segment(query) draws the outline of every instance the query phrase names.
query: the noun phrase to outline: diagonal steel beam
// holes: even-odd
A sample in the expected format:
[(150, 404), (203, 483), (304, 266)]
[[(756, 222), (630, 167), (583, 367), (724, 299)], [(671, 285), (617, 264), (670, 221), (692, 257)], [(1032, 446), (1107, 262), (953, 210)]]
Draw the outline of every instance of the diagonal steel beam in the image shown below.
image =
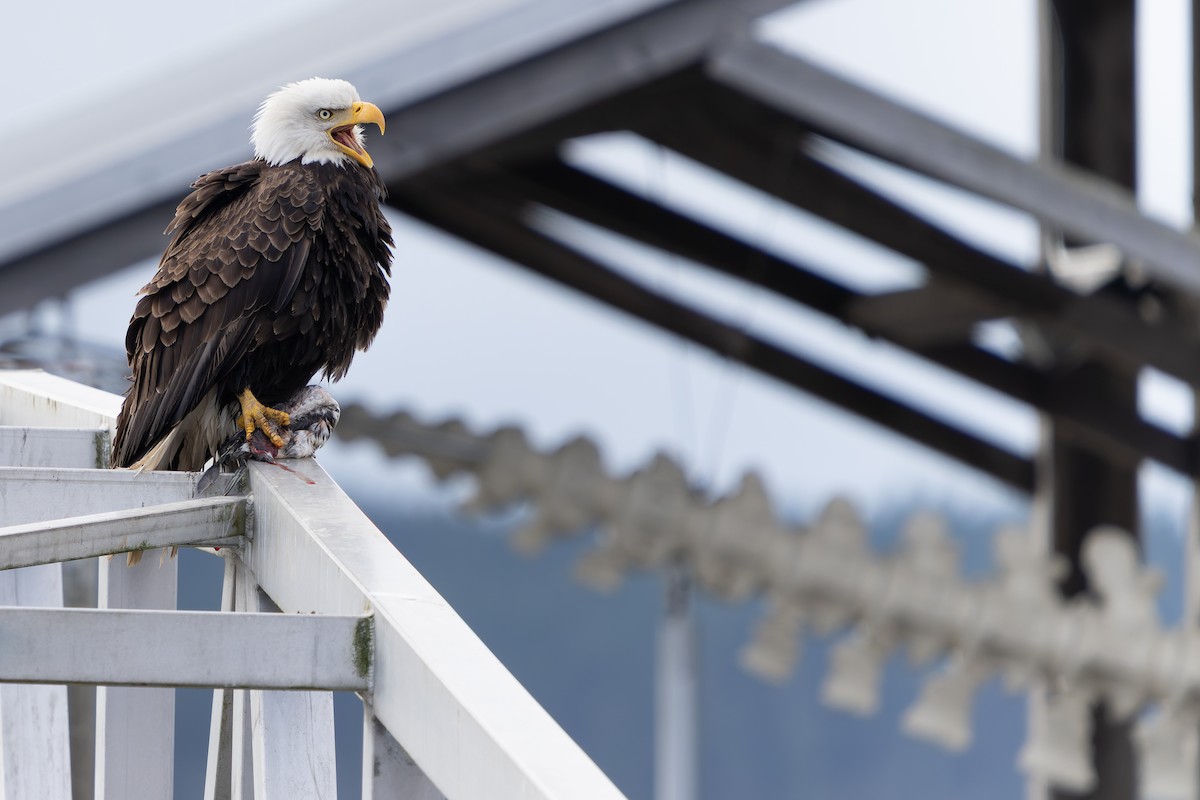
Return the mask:
[(77, 516), (166, 503), (176, 503), (195, 498), (199, 473), (68, 468), (0, 467), (0, 525), (11, 525), (67, 516)]
[(371, 691), (363, 697), (380, 721), (446, 798), (520, 797), (529, 800), (616, 800), (623, 795), (515, 680), (445, 602), (311, 458), (291, 463), (307, 481), (261, 462), (249, 464), (250, 483), (256, 506), (256, 532), (244, 551), (247, 565), (264, 591), (288, 615), (373, 613), (374, 625), (365, 643), (373, 653)]
[[(898, 295), (866, 296), (818, 275), (799, 263), (767, 253), (749, 243), (560, 162), (541, 161), (504, 170), (496, 166), (474, 180), (511, 187), (527, 199), (561, 211), (652, 246), (682, 255), (698, 264), (753, 283), (873, 335), (883, 337), (939, 365), (1058, 417), (1072, 436), (1085, 445), (1132, 464), (1147, 456), (1188, 475), (1198, 464), (1195, 438), (1184, 439), (1121, 410), (1104, 407), (1073, 388), (1069, 377), (1042, 373), (1028, 366), (1011, 362), (969, 344), (930, 344), (913, 335), (909, 325), (886, 325), (880, 320), (879, 306), (895, 299)], [(928, 313), (930, 286), (898, 294), (904, 299), (915, 293)], [(962, 286), (986, 306), (986, 295)], [(1009, 308), (1003, 317), (1016, 312)]]
[(718, 53), (708, 61), (707, 72), (717, 82), (830, 135), (886, 159), (1029, 213), (1047, 223), (1087, 240), (1115, 243), (1129, 258), (1140, 260), (1155, 279), (1196, 296), (1200, 291), (1200, 236), (1174, 229), (1141, 215), (1130, 192), (1089, 172), (1057, 162), (1028, 162), (823, 70), (813, 64), (757, 42), (745, 40)]
[(194, 500), (0, 527), (0, 570), (141, 550), (190, 545), (230, 545), (240, 543), (246, 525), (246, 499), (241, 497), (219, 497)]
[(1043, 277), (1018, 268), (966, 244), (924, 218), (812, 157), (795, 158), (784, 181), (765, 154), (782, 142), (796, 147), (806, 132), (800, 124), (750, 99), (716, 87), (717, 91), (704, 94), (704, 102), (665, 110), (657, 119), (641, 118), (635, 124), (637, 132), (675, 151), (920, 262), (938, 276), (967, 283), (1023, 311), (1023, 316), (1086, 342), (1104, 356), (1130, 366), (1150, 365), (1200, 386), (1200, 345), (1191, 331), (1169, 319), (1152, 324), (1141, 319), (1134, 310), (1110, 297), (1077, 295)]
[(920, 287), (861, 297), (853, 302), (847, 315), (849, 322), (866, 330), (886, 332), (889, 338), (906, 340), (918, 349), (969, 342), (977, 325), (984, 322), (1020, 316), (1020, 309), (1011, 304), (997, 300), (970, 286), (933, 279)]
[(793, 386), (800, 388), (1025, 491), (1033, 485), (1033, 464), (1019, 455), (981, 440), (879, 392), (872, 390), (774, 345), (645, 288), (575, 250), (525, 226), (519, 217), (524, 204), (519, 196), (497, 195), (462, 185), (448, 187), (423, 184), (389, 187), (391, 202), (401, 210), (625, 312)]
[(782, 258), (658, 203), (621, 188), (588, 172), (556, 160), (539, 160), (506, 167), (492, 165), (486, 170), (476, 169), (470, 178), (475, 185), (485, 182), (508, 187), (530, 200), (662, 250), (668, 251), (724, 274), (754, 283), (782, 296), (808, 304), (828, 314), (841, 318), (862, 296), (839, 283), (820, 276), (813, 270), (792, 260)]
[[(517, 62), (408, 105), (398, 115), (398, 134), (372, 142), (372, 156), (388, 183), (409, 178), (483, 149), (527, 138), (530, 133), (548, 126), (553, 130), (539, 132), (536, 144), (554, 146), (568, 129), (576, 134), (586, 131), (590, 110), (610, 99), (702, 62), (722, 41), (743, 36), (758, 16), (798, 2), (794, 0), (676, 0), (532, 58)], [(570, 119), (566, 129), (558, 129), (556, 123)]]

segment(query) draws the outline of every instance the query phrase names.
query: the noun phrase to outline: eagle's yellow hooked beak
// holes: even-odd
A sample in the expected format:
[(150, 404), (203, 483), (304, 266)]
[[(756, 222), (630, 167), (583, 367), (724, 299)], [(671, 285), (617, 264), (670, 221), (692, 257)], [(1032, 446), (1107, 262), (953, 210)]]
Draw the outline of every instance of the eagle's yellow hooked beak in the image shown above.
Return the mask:
[(380, 109), (372, 103), (359, 101), (355, 103), (334, 120), (332, 125), (328, 130), (328, 134), (338, 148), (367, 168), (373, 168), (373, 159), (359, 143), (354, 130), (356, 125), (374, 123), (379, 129), (382, 136), (385, 130), (385, 118)]

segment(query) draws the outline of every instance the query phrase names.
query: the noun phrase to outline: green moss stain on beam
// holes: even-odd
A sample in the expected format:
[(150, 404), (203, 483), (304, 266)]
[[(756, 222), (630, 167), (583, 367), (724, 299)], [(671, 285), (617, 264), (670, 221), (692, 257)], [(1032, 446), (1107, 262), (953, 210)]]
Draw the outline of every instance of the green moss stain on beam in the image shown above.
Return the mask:
[(373, 627), (373, 617), (368, 616), (361, 619), (356, 623), (353, 640), (353, 656), (355, 668), (358, 676), (365, 679), (368, 675), (373, 661), (374, 634)]

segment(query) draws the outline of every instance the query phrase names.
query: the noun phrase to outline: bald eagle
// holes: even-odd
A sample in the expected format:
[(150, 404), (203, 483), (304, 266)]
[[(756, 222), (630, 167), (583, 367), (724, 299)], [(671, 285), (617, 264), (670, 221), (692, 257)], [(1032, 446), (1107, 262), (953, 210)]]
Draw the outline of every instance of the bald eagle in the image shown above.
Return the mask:
[(392, 232), (380, 208), (386, 190), (363, 143), (363, 124), (374, 123), (382, 133), (386, 122), (378, 106), (361, 101), (355, 88), (345, 81), (314, 78), (285, 86), (264, 100), (252, 125), (253, 160), (202, 175), (179, 206), (166, 232), (172, 236), (153, 279), (143, 288), (126, 335), (126, 349), (133, 379), (117, 421), (112, 466), (198, 471), (232, 433), (241, 431), (249, 443), (256, 432), (281, 448), (289, 414), (272, 407), (291, 399), (318, 371), (334, 381), (344, 376), (356, 351), (367, 348), (379, 328), (389, 292)]

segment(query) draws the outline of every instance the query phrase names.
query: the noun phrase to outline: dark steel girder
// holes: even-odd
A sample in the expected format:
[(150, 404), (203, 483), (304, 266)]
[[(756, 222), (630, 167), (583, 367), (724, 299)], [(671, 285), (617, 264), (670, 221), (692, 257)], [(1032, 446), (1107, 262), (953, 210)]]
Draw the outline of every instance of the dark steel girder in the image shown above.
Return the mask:
[(634, 125), (638, 134), (919, 262), (940, 279), (961, 282), (1012, 308), (1012, 316), (1021, 316), (1095, 349), (1098, 354), (1130, 367), (1151, 366), (1200, 386), (1200, 346), (1193, 333), (1169, 318), (1153, 323), (1145, 321), (1133, 308), (1109, 296), (1080, 296), (1043, 276), (1018, 268), (971, 246), (922, 217), (804, 152), (790, 163), (784, 180), (770, 154), (787, 142), (803, 150), (809, 131), (802, 125), (753, 99), (713, 86), (682, 95), (684, 103), (640, 116)]
[[(1135, 410), (1109, 408), (1079, 390), (1073, 374), (1042, 373), (1030, 366), (1011, 362), (965, 341), (958, 343), (932, 343), (911, 335), (905, 326), (876, 325), (862, 311), (863, 304), (884, 302), (892, 295), (868, 296), (815, 274), (811, 267), (766, 252), (753, 245), (559, 161), (537, 161), (505, 169), (498, 166), (472, 176), (476, 186), (486, 183), (504, 188), (528, 202), (544, 205), (640, 242), (681, 256), (703, 267), (753, 283), (872, 335), (885, 339), (924, 358), (1052, 415), (1074, 439), (1102, 454), (1132, 464), (1146, 456), (1187, 475), (1196, 468), (1197, 445), (1194, 438), (1182, 438), (1139, 418)], [(933, 302), (945, 302), (940, 293)]]
[[(1135, 0), (1054, 0), (1043, 7), (1053, 10), (1055, 24), (1044, 32), (1041, 56), (1053, 70), (1043, 89), (1043, 105), (1052, 123), (1051, 137), (1042, 143), (1064, 161), (1134, 192), (1137, 175), (1137, 132), (1135, 60)], [(1043, 433), (1039, 463), (1048, 465), (1040, 478), (1039, 495), (1049, 501), (1051, 540), (1054, 551), (1065, 558), (1070, 567), (1059, 588), (1067, 597), (1087, 592), (1093, 578), (1084, 567), (1084, 545), (1097, 525), (1115, 526), (1136, 540), (1140, 537), (1139, 485), (1137, 467), (1105, 459), (1079, 448), (1057, 423)], [(1092, 709), (1091, 757), (1097, 784), (1087, 794), (1090, 800), (1130, 800), (1139, 796), (1132, 720), (1113, 713), (1107, 703), (1096, 702)], [(1137, 371), (1126, 366), (1095, 360), (1081, 364), (1075, 374), (1078, 392), (1106, 403), (1135, 405), (1138, 392)], [(1075, 791), (1056, 790), (1051, 795), (1058, 800), (1079, 797)], [(1106, 241), (1110, 237), (1084, 237), (1081, 242)], [(1080, 235), (1068, 227), (1062, 233)]]
[(1034, 466), (1028, 459), (977, 438), (879, 392), (863, 386), (799, 356), (648, 289), (601, 264), (586, 255), (527, 226), (523, 217), (530, 207), (523, 197), (490, 184), (423, 182), (389, 186), (390, 202), (401, 210), (601, 302), (822, 399), (964, 463), (1022, 491), (1030, 491), (1034, 482)]
[[(1059, 162), (1029, 162), (834, 75), (810, 63), (758, 42), (744, 41), (731, 46), (706, 61), (706, 71), (713, 81), (759, 102), (832, 137), (890, 161), (1036, 216), (1039, 220), (1084, 240), (1115, 243), (1129, 258), (1140, 260), (1151, 277), (1194, 296), (1200, 292), (1200, 235), (1174, 229), (1141, 214), (1129, 190), (1090, 171)], [(1094, 60), (1108, 60), (1108, 53), (1099, 53)]]
[(112, 221), (101, 227), (94, 227), (11, 262), (0, 269), (0, 315), (23, 308), (30, 308), (49, 297), (61, 297), (81, 284), (103, 277), (121, 266), (128, 266), (160, 254), (169, 242), (163, 231), (172, 218), (181, 196), (156, 203)]

